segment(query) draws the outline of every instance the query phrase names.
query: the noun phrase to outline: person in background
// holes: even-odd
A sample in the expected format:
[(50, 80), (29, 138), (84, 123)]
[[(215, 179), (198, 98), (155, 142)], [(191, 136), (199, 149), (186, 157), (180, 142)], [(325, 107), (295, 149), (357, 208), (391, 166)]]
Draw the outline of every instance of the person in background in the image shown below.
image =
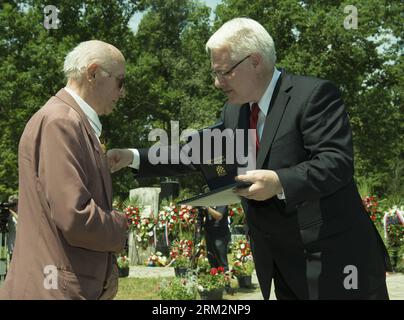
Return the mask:
[(204, 220), (203, 226), (209, 261), (212, 267), (217, 268), (221, 265), (227, 272), (229, 269), (229, 265), (227, 257), (228, 249), (228, 245), (230, 241), (230, 233), (228, 221), (228, 206), (218, 206), (216, 207), (202, 207), (203, 216)]
[(13, 205), (9, 208), (9, 217), (7, 225), (8, 232), (7, 243), (7, 248), (9, 256), (9, 260), (11, 261), (12, 255), (14, 248), (16, 235), (16, 231), (18, 219), (18, 196), (16, 195), (11, 195), (8, 200), (8, 203)]
[[(202, 214), (199, 215), (202, 220), (202, 223), (206, 244), (207, 257), (212, 268), (224, 267), (225, 272), (229, 271), (229, 266), (227, 254), (228, 254), (228, 247), (231, 240), (228, 217), (228, 206), (219, 206), (215, 207), (202, 207), (198, 209)], [(229, 284), (226, 288), (227, 292), (231, 293), (232, 291)]]

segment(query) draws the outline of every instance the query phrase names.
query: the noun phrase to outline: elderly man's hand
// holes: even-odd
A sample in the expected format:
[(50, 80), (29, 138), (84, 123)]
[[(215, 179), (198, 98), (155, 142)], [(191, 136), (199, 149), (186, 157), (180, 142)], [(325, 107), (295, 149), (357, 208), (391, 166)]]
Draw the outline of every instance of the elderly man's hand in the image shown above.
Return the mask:
[(240, 175), (236, 177), (236, 181), (241, 182), (247, 182), (252, 183), (251, 187), (239, 189), (235, 189), (235, 193), (236, 193), (240, 196), (253, 200), (262, 201), (269, 199), (278, 194), (282, 193), (282, 186), (279, 180), (278, 176), (274, 171), (270, 170), (253, 170), (248, 172), (244, 175)]
[(107, 157), (108, 163), (111, 173), (113, 173), (129, 165), (133, 162), (133, 153), (131, 150), (125, 149), (112, 149), (107, 152)]

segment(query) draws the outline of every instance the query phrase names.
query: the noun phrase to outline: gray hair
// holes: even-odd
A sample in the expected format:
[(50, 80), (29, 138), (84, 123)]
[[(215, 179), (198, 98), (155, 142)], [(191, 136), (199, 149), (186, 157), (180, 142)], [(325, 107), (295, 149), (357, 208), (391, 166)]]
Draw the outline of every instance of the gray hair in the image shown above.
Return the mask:
[(214, 49), (219, 49), (227, 47), (229, 50), (230, 56), (233, 61), (239, 60), (252, 53), (260, 53), (263, 58), (265, 64), (271, 69), (274, 67), (276, 60), (276, 53), (273, 39), (263, 26), (256, 21), (248, 18), (235, 18), (222, 25), (210, 38), (206, 44), (206, 50), (209, 54)]
[[(113, 46), (107, 43), (97, 40), (92, 40), (88, 41), (82, 42), (78, 45), (71, 51), (67, 55), (65, 59), (64, 64), (63, 70), (65, 75), (68, 80), (72, 79), (74, 80), (81, 81), (82, 75), (90, 64), (105, 65), (112, 61), (116, 60), (116, 51), (120, 52)], [(107, 73), (100, 70), (105, 74)]]

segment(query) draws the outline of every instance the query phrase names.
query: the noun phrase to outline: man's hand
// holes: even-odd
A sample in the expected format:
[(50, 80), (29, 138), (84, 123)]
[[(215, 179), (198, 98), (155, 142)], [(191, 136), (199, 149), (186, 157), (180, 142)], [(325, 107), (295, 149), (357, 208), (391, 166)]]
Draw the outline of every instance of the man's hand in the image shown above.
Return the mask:
[(107, 152), (107, 155), (108, 163), (111, 173), (113, 173), (129, 165), (133, 162), (133, 152), (127, 149), (112, 149)]
[(277, 174), (271, 170), (253, 170), (248, 172), (244, 175), (240, 175), (236, 177), (236, 181), (241, 182), (249, 182), (253, 184), (247, 188), (241, 188), (235, 189), (235, 193), (248, 199), (262, 201), (269, 199), (278, 194), (282, 193), (282, 187)]

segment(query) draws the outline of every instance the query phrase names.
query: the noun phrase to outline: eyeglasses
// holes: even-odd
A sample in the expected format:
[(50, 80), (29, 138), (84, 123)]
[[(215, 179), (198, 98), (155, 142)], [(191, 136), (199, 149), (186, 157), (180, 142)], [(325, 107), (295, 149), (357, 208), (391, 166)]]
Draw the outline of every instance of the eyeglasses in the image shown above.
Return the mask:
[(117, 81), (119, 90), (122, 90), (124, 86), (124, 82), (125, 78), (123, 77), (116, 76), (114, 75), (110, 72), (104, 68), (99, 65), (98, 66), (98, 67), (109, 75), (109, 77), (114, 76), (114, 77)]
[(230, 75), (232, 71), (234, 71), (237, 66), (238, 66), (244, 61), (252, 55), (249, 55), (247, 56), (237, 63), (227, 71), (216, 71), (212, 70), (211, 73), (212, 77), (215, 78), (224, 78)]

